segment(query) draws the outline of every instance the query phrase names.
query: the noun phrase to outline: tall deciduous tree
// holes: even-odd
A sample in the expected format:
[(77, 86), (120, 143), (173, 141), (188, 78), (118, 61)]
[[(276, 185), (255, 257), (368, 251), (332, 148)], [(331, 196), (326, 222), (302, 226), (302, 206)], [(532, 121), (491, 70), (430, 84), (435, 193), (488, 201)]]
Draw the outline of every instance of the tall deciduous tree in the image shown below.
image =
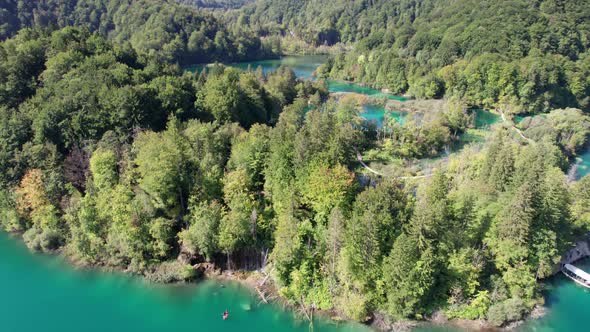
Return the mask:
[(148, 193), (152, 198), (156, 207), (164, 209), (173, 213), (178, 213), (178, 209), (182, 209), (186, 208), (185, 203), (187, 192), (188, 175), (186, 171), (187, 160), (186, 153), (186, 145), (175, 118), (168, 122), (168, 129), (162, 133), (146, 132), (140, 133), (134, 143), (137, 154), (135, 159), (140, 177), (139, 182), (140, 187)]

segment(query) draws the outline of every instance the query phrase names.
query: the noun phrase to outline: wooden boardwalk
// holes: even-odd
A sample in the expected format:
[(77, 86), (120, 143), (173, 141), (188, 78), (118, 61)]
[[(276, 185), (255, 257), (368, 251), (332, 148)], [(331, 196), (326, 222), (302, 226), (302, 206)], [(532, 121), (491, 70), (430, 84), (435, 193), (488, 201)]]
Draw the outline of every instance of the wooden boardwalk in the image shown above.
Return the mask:
[[(364, 168), (373, 173), (380, 176), (384, 176), (383, 174), (373, 169), (367, 165), (364, 161), (362, 156), (360, 152), (355, 147), (355, 149), (357, 160)], [(417, 179), (430, 177), (434, 174), (426, 174), (428, 175), (410, 176), (401, 176), (395, 178), (402, 179)]]

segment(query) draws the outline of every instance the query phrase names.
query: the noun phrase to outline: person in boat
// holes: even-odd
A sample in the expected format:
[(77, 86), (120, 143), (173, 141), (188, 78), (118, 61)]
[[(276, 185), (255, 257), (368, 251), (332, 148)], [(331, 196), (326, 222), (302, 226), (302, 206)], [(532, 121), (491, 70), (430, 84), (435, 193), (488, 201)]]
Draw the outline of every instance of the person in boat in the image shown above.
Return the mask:
[(229, 314), (228, 310), (226, 309), (223, 314), (223, 320), (226, 320), (228, 318)]

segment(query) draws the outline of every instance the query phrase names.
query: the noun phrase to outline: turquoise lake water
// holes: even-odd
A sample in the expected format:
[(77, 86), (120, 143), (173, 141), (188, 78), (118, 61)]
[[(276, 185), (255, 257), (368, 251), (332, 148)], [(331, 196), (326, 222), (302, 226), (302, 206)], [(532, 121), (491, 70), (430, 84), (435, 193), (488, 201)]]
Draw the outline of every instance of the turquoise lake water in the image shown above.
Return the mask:
[[(0, 331), (5, 332), (107, 332), (154, 332), (241, 331), (264, 332), (276, 331), (295, 332), (309, 331), (309, 322), (297, 319), (291, 313), (276, 306), (267, 304), (259, 305), (258, 299), (248, 290), (235, 283), (226, 283), (223, 288), (220, 282), (208, 281), (198, 284), (178, 286), (148, 284), (141, 279), (121, 274), (75, 270), (58, 256), (31, 254), (20, 240), (12, 238), (4, 232), (0, 232)], [(353, 332), (370, 331), (366, 327), (355, 324), (337, 324), (323, 320), (317, 320), (314, 325), (314, 331), (341, 332)], [(221, 315), (227, 308), (230, 313), (228, 320), (223, 322)]]
[[(303, 79), (314, 79), (314, 72), (320, 65), (327, 61), (328, 56), (322, 55), (305, 55), (303, 56), (286, 56), (276, 59), (254, 61), (235, 63), (229, 63), (226, 65), (245, 70), (255, 70), (260, 66), (265, 74), (276, 70), (281, 66), (286, 66), (292, 69), (297, 77)], [(396, 100), (406, 100), (407, 98), (390, 94), (384, 93), (379, 90), (352, 83), (334, 80), (327, 80), (328, 86), (330, 92), (345, 92), (356, 93), (378, 98), (384, 98)], [(197, 65), (186, 67), (186, 70), (193, 72), (199, 72), (205, 67), (201, 63)]]
[(474, 110), (475, 116), (475, 127), (478, 128), (486, 128), (501, 121), (501, 116), (495, 113), (491, 112), (487, 110), (480, 109), (476, 109)]
[(579, 179), (589, 174), (590, 174), (590, 148), (589, 148), (582, 154), (577, 158), (576, 157), (577, 167), (576, 178)]
[[(293, 70), (297, 77), (304, 79), (313, 79), (315, 70), (322, 64), (327, 61), (327, 56), (323, 55), (307, 55), (303, 56), (286, 56), (276, 59), (254, 61), (234, 63), (228, 63), (226, 65), (244, 70), (249, 70), (247, 69), (255, 70), (260, 66), (266, 76), (269, 72), (276, 71), (281, 66), (288, 66)], [(187, 67), (186, 69), (193, 72), (199, 72), (205, 67), (201, 64)]]
[[(590, 290), (577, 285), (572, 281), (560, 274), (553, 279), (548, 285), (550, 288), (547, 293), (546, 299), (546, 303), (550, 310), (547, 316), (541, 319), (529, 322), (522, 327), (519, 331), (528, 332), (562, 332), (588, 331), (590, 327)], [(585, 261), (574, 264), (586, 271), (590, 271), (590, 261)]]
[[(395, 119), (398, 123), (403, 124), (407, 114), (399, 111), (388, 111), (382, 106), (370, 104), (365, 104), (363, 107), (362, 117), (370, 121), (374, 121), (377, 125), (377, 127), (382, 127), (386, 114)], [(499, 115), (483, 109), (477, 109), (473, 111), (475, 114), (475, 127), (478, 129), (488, 129), (492, 125), (499, 122), (502, 118)]]
[(385, 119), (386, 115), (396, 120), (398, 123), (403, 124), (406, 114), (402, 112), (394, 111), (387, 111), (381, 106), (369, 104), (365, 104), (367, 105), (363, 105), (363, 111), (361, 115), (365, 120), (375, 122), (378, 128), (382, 126)]
[(364, 86), (352, 83), (340, 81), (332, 80), (327, 80), (329, 91), (334, 92), (340, 92), (355, 93), (369, 96), (375, 98), (383, 98), (393, 100), (405, 101), (408, 99), (406, 97), (385, 93), (379, 90)]
[[(227, 64), (230, 66), (246, 70), (250, 69), (255, 70), (260, 66), (265, 74), (276, 70), (281, 66), (288, 66), (295, 72), (296, 76), (302, 79), (314, 79), (314, 73), (317, 68), (327, 60), (327, 56), (319, 55), (310, 55), (306, 56), (285, 56), (278, 59), (265, 60)], [(334, 80), (327, 80), (328, 86), (330, 92), (347, 93), (353, 93), (365, 95), (374, 98), (407, 101), (406, 97), (385, 93), (380, 90), (352, 83)], [(387, 111), (382, 107), (370, 104), (362, 106), (364, 111), (361, 116), (370, 121), (374, 121), (378, 127), (382, 126), (386, 113), (402, 123), (405, 116), (403, 112)], [(476, 126), (478, 128), (491, 125), (499, 120), (499, 116), (484, 110), (476, 110)], [(185, 68), (190, 71), (197, 72), (203, 69), (203, 65), (197, 65)]]
[[(59, 256), (35, 254), (30, 253), (20, 239), (13, 238), (4, 232), (0, 232), (0, 302), (1, 332), (76, 332), (80, 331), (103, 332), (217, 331), (296, 332), (312, 331), (308, 322), (298, 319), (292, 314), (274, 305), (260, 304), (255, 295), (238, 284), (206, 281), (196, 285), (151, 285), (138, 278), (121, 274), (74, 269)], [(549, 283), (550, 289), (547, 295), (549, 314), (542, 319), (529, 322), (516, 331), (532, 332), (585, 331), (590, 324), (590, 291), (575, 284), (561, 275)], [(369, 328), (356, 324), (337, 324), (319, 319), (313, 324), (313, 331), (336, 332), (369, 332)], [(449, 328), (431, 327), (417, 330), (422, 332), (453, 331)], [(226, 308), (231, 313), (227, 321), (222, 321), (221, 314)], [(589, 262), (577, 265), (590, 271)]]

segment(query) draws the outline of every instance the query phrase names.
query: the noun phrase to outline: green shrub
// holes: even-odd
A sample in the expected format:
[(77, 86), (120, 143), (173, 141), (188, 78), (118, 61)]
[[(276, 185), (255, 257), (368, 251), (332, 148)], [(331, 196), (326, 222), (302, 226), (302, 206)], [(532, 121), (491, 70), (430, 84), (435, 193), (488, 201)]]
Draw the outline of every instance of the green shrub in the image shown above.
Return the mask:
[(30, 250), (38, 252), (48, 252), (56, 250), (60, 248), (63, 243), (63, 239), (61, 235), (56, 231), (48, 229), (44, 230), (34, 226), (23, 234), (23, 236), (25, 243)]
[(182, 282), (191, 280), (197, 277), (197, 272), (189, 265), (184, 264), (177, 261), (168, 261), (154, 266), (154, 268), (146, 273), (146, 277), (150, 282), (161, 283), (167, 283)]
[(459, 305), (451, 308), (446, 311), (446, 314), (449, 319), (457, 318), (466, 319), (472, 319), (470, 320), (485, 318), (486, 314), (490, 305), (489, 291), (480, 291), (474, 299), (468, 304)]
[(25, 221), (19, 217), (17, 212), (13, 209), (7, 209), (0, 212), (0, 224), (5, 231), (12, 232), (19, 232), (23, 231), (26, 227)]
[(339, 305), (345, 315), (349, 318), (353, 320), (362, 322), (366, 321), (369, 315), (369, 301), (366, 295), (360, 293), (353, 290), (346, 290), (342, 296), (339, 300)]
[(18, 232), (26, 230), (26, 224), (24, 219), (20, 218), (16, 210), (15, 205), (14, 196), (3, 190), (0, 190), (0, 227), (9, 232)]
[(522, 299), (518, 298), (511, 298), (509, 299), (491, 306), (488, 312), (488, 319), (493, 325), (497, 326), (501, 326), (506, 323), (522, 319), (527, 309), (525, 304)]

